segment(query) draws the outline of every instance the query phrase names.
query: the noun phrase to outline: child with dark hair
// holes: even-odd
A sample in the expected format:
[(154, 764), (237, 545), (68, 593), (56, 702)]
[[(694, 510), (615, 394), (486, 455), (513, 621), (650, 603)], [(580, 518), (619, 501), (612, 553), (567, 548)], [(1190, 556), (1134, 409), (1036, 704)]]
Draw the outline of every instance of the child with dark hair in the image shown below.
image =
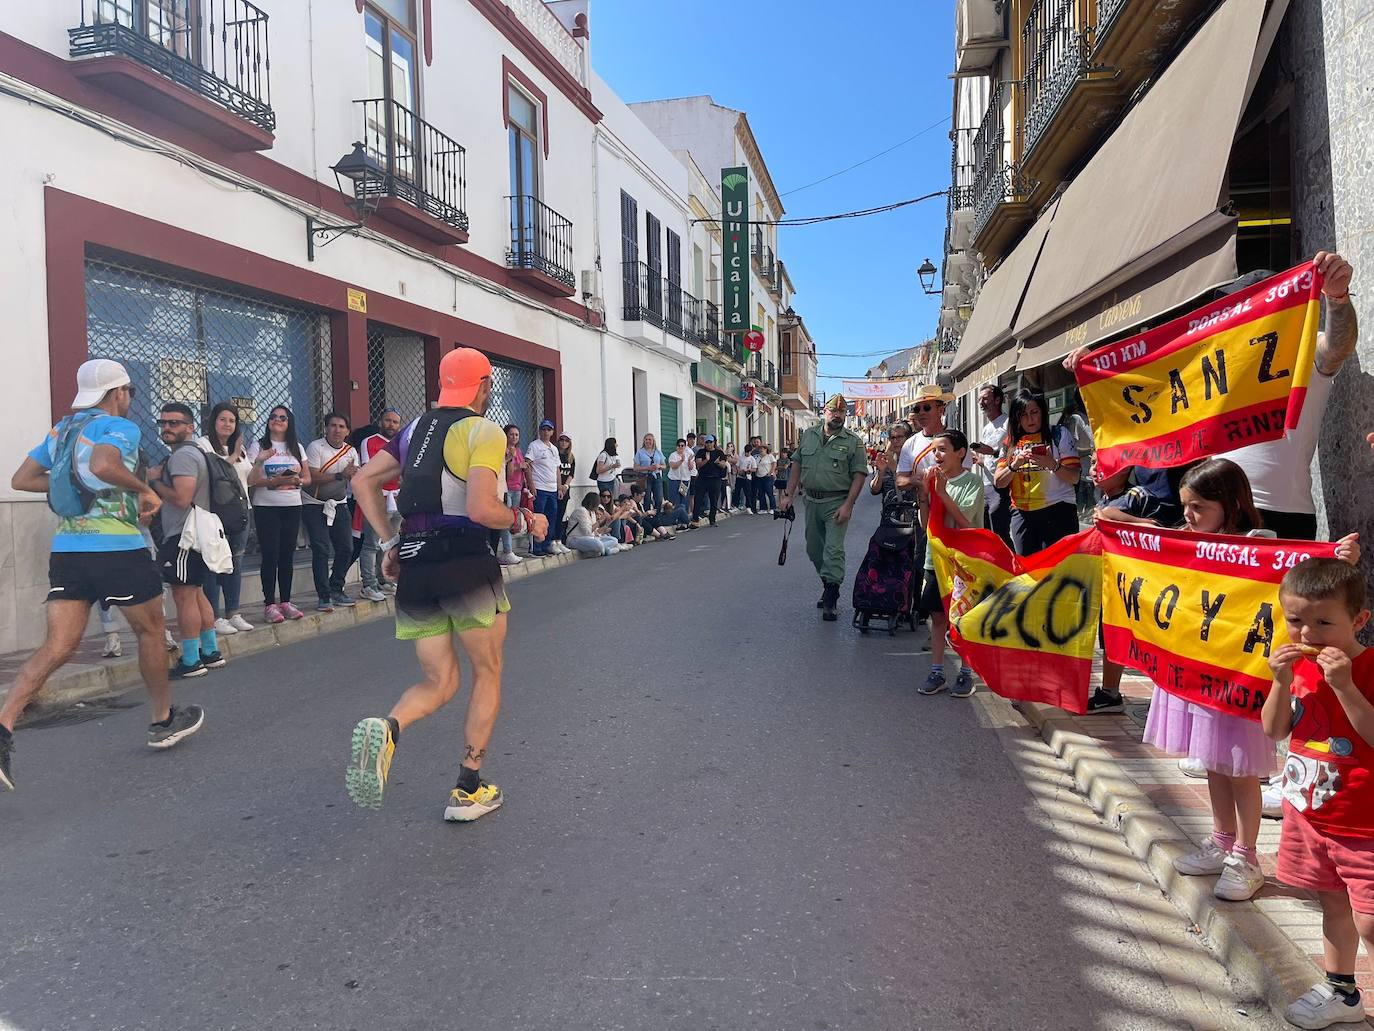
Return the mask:
[(1337, 559), (1309, 559), (1291, 568), (1280, 585), (1279, 598), (1291, 643), (1275, 648), (1268, 662), (1275, 676), (1262, 712), (1263, 728), (1275, 741), (1291, 735), (1283, 782), (1284, 817), (1277, 872), (1279, 881), (1316, 892), (1322, 908), (1325, 978), (1287, 1008), (1285, 1019), (1301, 1028), (1318, 1028), (1364, 1021), (1365, 1009), (1354, 975), (1360, 939), (1374, 956), (1374, 651), (1362, 646), (1355, 635), (1370, 621), (1363, 575), (1350, 563)]
[[(941, 502), (945, 526), (952, 528), (983, 527), (985, 510), (983, 478), (977, 472), (964, 468), (969, 445), (965, 435), (957, 430), (943, 430), (933, 436), (933, 453), (936, 464), (930, 471), (928, 485), (929, 494)], [(933, 695), (945, 689), (946, 682), (943, 663), (949, 624), (935, 570), (932, 549), (926, 548), (924, 572), (919, 608), (930, 617), (932, 663), (926, 681), (917, 689), (921, 695)], [(950, 697), (965, 698), (973, 694), (973, 670), (963, 659)], [(927, 527), (934, 516), (933, 509), (925, 514)]]

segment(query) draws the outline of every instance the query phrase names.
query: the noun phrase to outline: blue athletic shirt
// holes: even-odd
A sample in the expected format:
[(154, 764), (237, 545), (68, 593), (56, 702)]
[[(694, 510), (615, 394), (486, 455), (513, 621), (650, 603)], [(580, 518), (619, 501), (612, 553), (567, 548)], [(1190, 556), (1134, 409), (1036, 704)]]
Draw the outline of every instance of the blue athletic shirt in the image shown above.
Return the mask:
[[(82, 484), (90, 490), (111, 492), (97, 498), (85, 515), (61, 518), (51, 549), (55, 552), (109, 552), (144, 549), (146, 545), (140, 527), (136, 494), (115, 488), (94, 476), (88, 468), (93, 448), (101, 444), (116, 447), (127, 469), (135, 473), (139, 463), (140, 430), (132, 421), (118, 416), (98, 415), (84, 425), (75, 445), (74, 466)], [(29, 456), (47, 471), (55, 464), (58, 432), (54, 427), (45, 440), (30, 451)]]

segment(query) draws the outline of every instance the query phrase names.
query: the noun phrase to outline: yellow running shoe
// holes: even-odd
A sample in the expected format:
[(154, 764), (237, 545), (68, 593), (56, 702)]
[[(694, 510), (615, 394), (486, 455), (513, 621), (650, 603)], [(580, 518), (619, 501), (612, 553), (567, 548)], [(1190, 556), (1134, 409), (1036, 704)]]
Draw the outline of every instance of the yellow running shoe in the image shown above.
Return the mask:
[(448, 821), (471, 822), (501, 807), (504, 800), (501, 791), (496, 785), (480, 782), (478, 788), (471, 793), (456, 787), (451, 791), (443, 819)]
[(345, 775), (346, 789), (351, 800), (360, 807), (375, 809), (381, 808), (386, 783), (395, 750), (395, 743), (389, 721), (384, 718), (371, 717), (361, 720), (353, 729), (350, 762)]

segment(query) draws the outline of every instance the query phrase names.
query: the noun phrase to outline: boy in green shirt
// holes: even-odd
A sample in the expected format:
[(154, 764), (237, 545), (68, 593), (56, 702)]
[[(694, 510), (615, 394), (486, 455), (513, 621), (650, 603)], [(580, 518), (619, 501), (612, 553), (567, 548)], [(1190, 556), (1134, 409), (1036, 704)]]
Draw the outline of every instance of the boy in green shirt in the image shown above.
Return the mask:
[[(930, 474), (929, 491), (943, 502), (945, 526), (953, 528), (983, 527), (985, 502), (982, 476), (964, 468), (968, 445), (965, 435), (957, 430), (945, 430), (935, 435), (932, 453), (936, 463)], [(930, 615), (932, 664), (925, 682), (917, 689), (921, 695), (932, 695), (946, 689), (943, 662), (949, 626), (934, 568), (932, 551), (927, 548), (920, 608)], [(966, 698), (973, 694), (972, 670), (961, 658), (961, 667), (950, 693), (952, 697)], [(925, 521), (929, 524), (930, 514), (927, 510)]]

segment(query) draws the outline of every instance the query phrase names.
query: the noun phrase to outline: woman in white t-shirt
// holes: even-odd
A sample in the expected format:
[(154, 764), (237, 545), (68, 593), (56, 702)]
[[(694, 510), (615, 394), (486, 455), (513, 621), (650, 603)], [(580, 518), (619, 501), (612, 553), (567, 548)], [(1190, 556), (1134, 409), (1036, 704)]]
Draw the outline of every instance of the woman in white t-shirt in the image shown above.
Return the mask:
[(599, 557), (618, 553), (621, 549), (614, 537), (600, 532), (599, 527), (600, 494), (596, 492), (587, 492), (581, 504), (568, 516), (566, 542), (569, 548), (584, 555)]
[[(233, 570), (222, 575), (208, 570), (204, 576), (203, 589), (209, 600), (216, 619), (215, 629), (219, 636), (251, 631), (253, 627), (240, 612), (241, 585), (244, 555), (248, 536), (247, 525), (239, 533), (226, 535), (231, 549)], [(249, 496), (248, 480), (253, 464), (247, 455), (238, 409), (230, 403), (222, 402), (214, 406), (203, 426), (204, 435), (199, 442), (203, 448), (225, 458), (239, 477), (245, 497)], [(219, 604), (222, 591), (223, 607)]]
[(1012, 402), (1007, 424), (1008, 434), (996, 467), (994, 482), (998, 488), (1010, 490), (1012, 509), (1011, 534), (1017, 555), (1027, 556), (1042, 550), (1079, 530), (1075, 491), (1081, 468), (1076, 442), (1066, 429), (1051, 430), (1048, 424), (1048, 408), (1043, 394), (1023, 390)]
[(605, 440), (602, 451), (598, 453), (593, 464), (593, 477), (597, 484), (599, 492), (610, 491), (614, 494), (617, 479), (622, 469), (622, 461), (618, 455), (618, 449), (616, 439), (612, 437)]
[(261, 579), (264, 598), (264, 619), (270, 623), (280, 623), (287, 619), (300, 619), (305, 614), (291, 603), (294, 552), (301, 522), (302, 488), (311, 482), (305, 452), (298, 440), (293, 412), (283, 404), (271, 409), (266, 431), (261, 439), (252, 443), (247, 452), (252, 468), (248, 479), (261, 558)]

